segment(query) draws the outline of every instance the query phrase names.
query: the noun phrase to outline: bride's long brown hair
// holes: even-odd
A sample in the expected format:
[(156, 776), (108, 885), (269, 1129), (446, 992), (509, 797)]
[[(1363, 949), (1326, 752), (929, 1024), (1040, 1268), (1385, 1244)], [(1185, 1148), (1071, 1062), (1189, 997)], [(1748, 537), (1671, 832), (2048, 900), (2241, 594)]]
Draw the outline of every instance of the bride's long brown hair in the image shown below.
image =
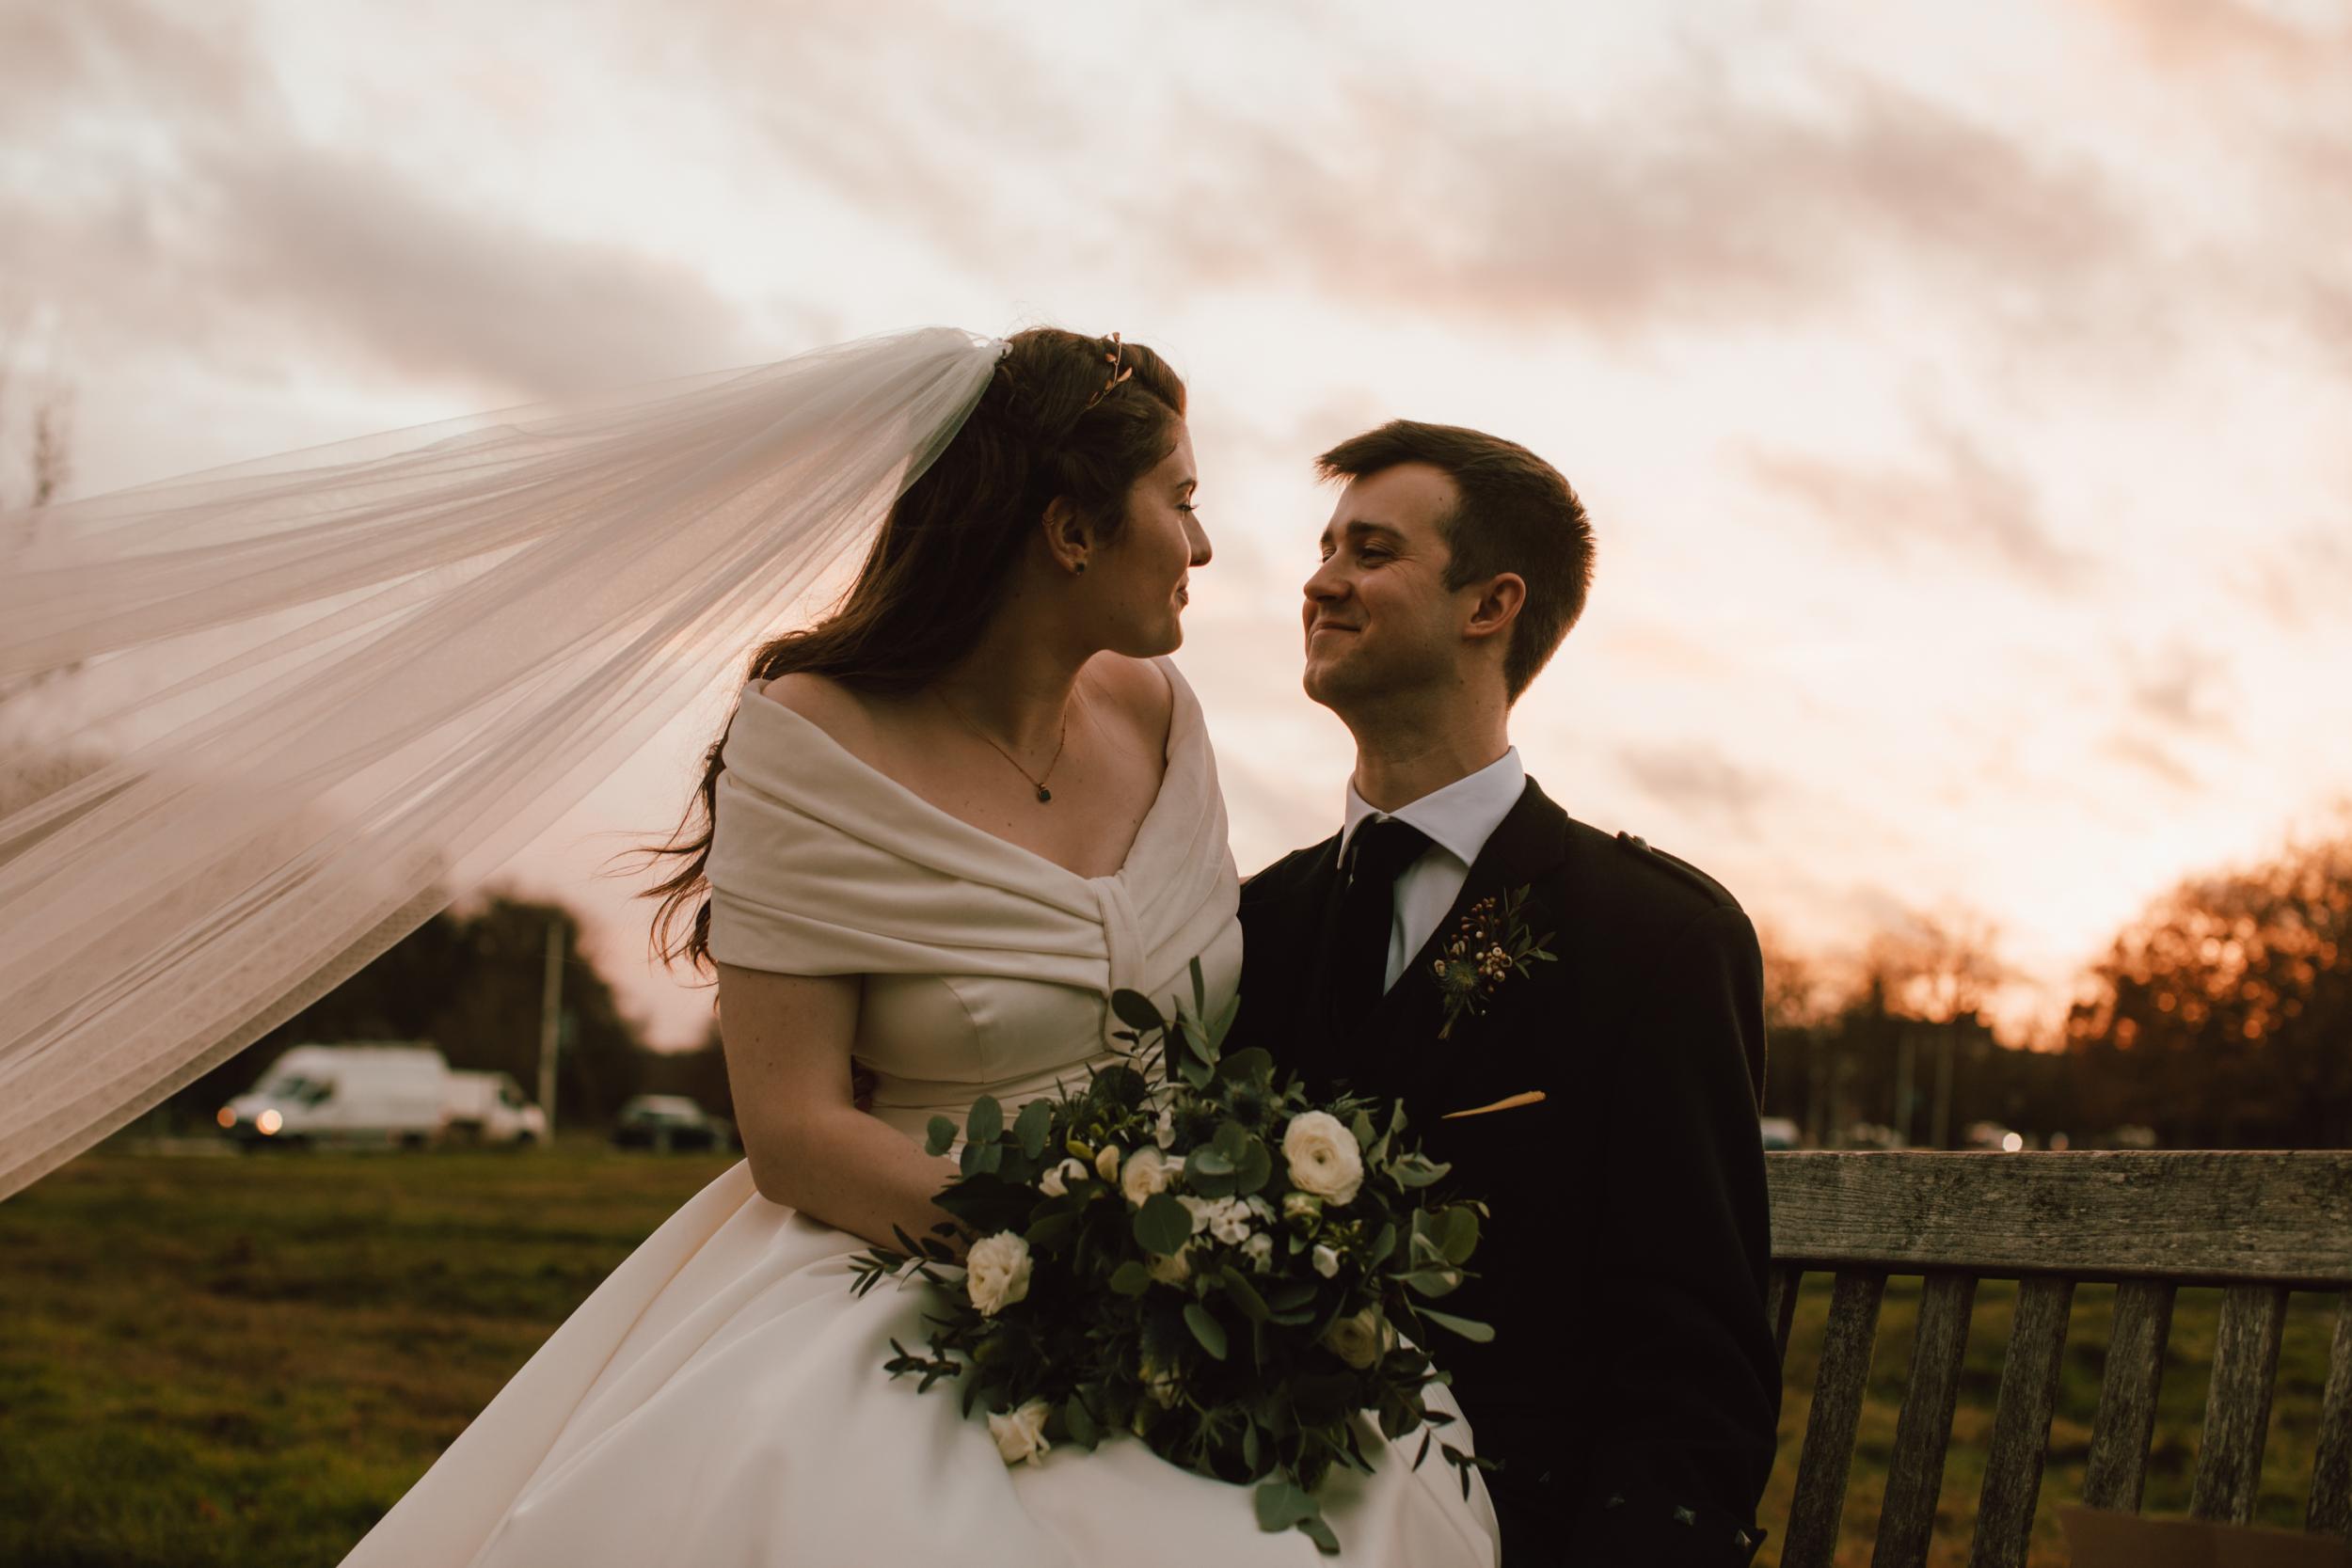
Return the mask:
[[(854, 581), (837, 607), (818, 624), (759, 645), (748, 662), (747, 683), (795, 672), (818, 673), (856, 690), (910, 691), (936, 678), (977, 645), (1025, 542), (1053, 500), (1065, 498), (1105, 539), (1118, 534), (1130, 488), (1172, 451), (1185, 405), (1185, 386), (1161, 357), (1147, 347), (1041, 327), (1016, 333), (971, 414), (937, 458), (891, 507)], [(706, 893), (718, 782), (730, 716), (706, 754), (704, 779), (668, 843), (643, 848), (649, 860), (682, 858), (675, 874), (638, 895), (660, 899), (653, 924), (652, 946), (666, 963), (683, 958), (707, 969), (710, 908)], [(695, 906), (682, 937), (676, 929), (690, 902)]]

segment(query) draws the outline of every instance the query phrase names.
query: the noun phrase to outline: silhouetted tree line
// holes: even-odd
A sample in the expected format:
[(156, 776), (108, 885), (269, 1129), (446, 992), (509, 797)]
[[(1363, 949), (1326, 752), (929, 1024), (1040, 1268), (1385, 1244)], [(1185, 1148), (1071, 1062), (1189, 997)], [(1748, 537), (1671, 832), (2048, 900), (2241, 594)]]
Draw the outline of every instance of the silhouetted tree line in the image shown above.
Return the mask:
[(2029, 1147), (2110, 1148), (2352, 1148), (2352, 832), (2295, 847), (2254, 867), (2185, 879), (2117, 936), (2107, 956), (2090, 969), (2056, 1050), (2004, 1046), (1981, 1015), (1986, 993), (2003, 975), (1990, 929), (1963, 921), (1924, 919), (1878, 940), (1844, 988), (1828, 985), (1807, 958), (1767, 947), (1767, 1008), (1772, 1056), (1763, 1114), (1795, 1121), (1806, 1147), (1971, 1147), (1971, 1129), (2017, 1130)]

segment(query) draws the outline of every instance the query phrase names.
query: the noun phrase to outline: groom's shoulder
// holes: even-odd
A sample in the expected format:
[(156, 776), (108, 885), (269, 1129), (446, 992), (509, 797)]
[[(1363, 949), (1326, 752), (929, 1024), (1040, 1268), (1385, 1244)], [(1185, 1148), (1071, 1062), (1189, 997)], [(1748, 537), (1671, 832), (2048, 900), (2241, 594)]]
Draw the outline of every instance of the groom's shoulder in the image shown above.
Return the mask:
[(1738, 899), (1724, 884), (1692, 863), (1653, 846), (1640, 835), (1624, 830), (1613, 834), (1570, 817), (1567, 829), (1580, 863), (1597, 870), (1598, 879), (1609, 885), (1614, 896), (1669, 913), (1696, 914), (1711, 909), (1741, 911)]
[(1331, 863), (1340, 836), (1336, 833), (1327, 839), (1290, 852), (1242, 880), (1242, 900), (1246, 906), (1300, 890)]

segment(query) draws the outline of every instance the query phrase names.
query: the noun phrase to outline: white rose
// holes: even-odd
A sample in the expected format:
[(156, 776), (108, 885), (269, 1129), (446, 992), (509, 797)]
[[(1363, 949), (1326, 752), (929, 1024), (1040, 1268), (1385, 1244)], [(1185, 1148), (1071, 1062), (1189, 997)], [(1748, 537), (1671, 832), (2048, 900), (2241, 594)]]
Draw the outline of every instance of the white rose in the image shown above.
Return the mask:
[(1029, 1249), (1025, 1238), (1014, 1232), (998, 1232), (973, 1243), (966, 1257), (966, 1288), (975, 1307), (985, 1316), (993, 1316), (1003, 1308), (1025, 1298), (1032, 1275)]
[(1323, 1337), (1323, 1343), (1348, 1365), (1360, 1370), (1373, 1367), (1395, 1342), (1395, 1335), (1376, 1307), (1369, 1307), (1355, 1314), (1336, 1321)]
[(1173, 1287), (1182, 1287), (1189, 1280), (1191, 1272), (1187, 1255), (1190, 1248), (1188, 1244), (1173, 1255), (1146, 1254), (1146, 1266), (1148, 1274), (1157, 1282)]
[(1057, 1165), (1048, 1169), (1039, 1180), (1039, 1189), (1046, 1196), (1058, 1198), (1067, 1195), (1069, 1180), (1083, 1180), (1090, 1173), (1086, 1165), (1074, 1158), (1066, 1158)]
[(1326, 1278), (1333, 1277), (1339, 1270), (1340, 1260), (1338, 1253), (1327, 1244), (1317, 1243), (1312, 1250), (1311, 1262), (1316, 1273)]
[(1282, 1147), (1293, 1186), (1339, 1205), (1353, 1200), (1364, 1177), (1360, 1152), (1353, 1132), (1327, 1112), (1310, 1111), (1293, 1118), (1285, 1131)]
[(1250, 1235), (1242, 1245), (1242, 1250), (1256, 1272), (1266, 1272), (1272, 1265), (1273, 1241), (1271, 1236), (1262, 1231)]
[(1117, 1145), (1105, 1145), (1096, 1157), (1095, 1169), (1098, 1176), (1105, 1182), (1113, 1182), (1119, 1179), (1121, 1155)]
[(1168, 1157), (1156, 1148), (1146, 1147), (1127, 1158), (1119, 1177), (1123, 1194), (1131, 1205), (1139, 1206), (1151, 1196), (1166, 1191), (1184, 1168), (1182, 1157)]
[(1003, 1460), (1009, 1465), (1034, 1461), (1050, 1450), (1052, 1446), (1045, 1436), (1044, 1431), (1051, 1408), (1045, 1401), (1033, 1399), (1009, 1413), (988, 1415), (988, 1427)]

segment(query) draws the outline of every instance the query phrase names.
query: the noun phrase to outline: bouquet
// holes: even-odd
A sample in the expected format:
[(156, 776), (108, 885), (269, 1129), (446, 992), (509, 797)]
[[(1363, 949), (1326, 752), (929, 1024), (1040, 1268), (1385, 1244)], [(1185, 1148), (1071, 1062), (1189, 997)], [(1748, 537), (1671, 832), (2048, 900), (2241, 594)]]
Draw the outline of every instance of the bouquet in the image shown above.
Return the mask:
[[(1251, 1483), (1261, 1528), (1301, 1529), (1327, 1554), (1340, 1549), (1316, 1497), (1334, 1465), (1371, 1470), (1359, 1433), (1364, 1414), (1391, 1440), (1422, 1431), (1416, 1467), (1451, 1417), (1426, 1408), (1424, 1389), (1444, 1379), (1420, 1347), (1436, 1329), (1485, 1342), (1493, 1330), (1430, 1307), (1460, 1286), (1478, 1239), (1483, 1206), (1425, 1196), (1448, 1169), (1403, 1143), (1404, 1113), (1352, 1097), (1316, 1104), (1260, 1050), (1219, 1053), (1236, 1007), (1207, 1020), (1200, 964), (1194, 963), (1192, 1008), (1168, 1021), (1136, 991), (1113, 996), (1122, 1059), (1092, 1070), (1085, 1084), (1025, 1104), (1009, 1124), (993, 1099), (976, 1101), (961, 1130), (943, 1116), (929, 1126), (930, 1151), (945, 1154), (962, 1132), (960, 1172), (936, 1200), (959, 1223), (855, 1259), (855, 1289), (862, 1294), (885, 1277), (923, 1277), (944, 1292), (927, 1353), (893, 1342), (885, 1370), (932, 1385), (960, 1379), (966, 1414), (981, 1406), (1007, 1464), (1031, 1462), (1059, 1443), (1091, 1449), (1110, 1433), (1131, 1432), (1168, 1461), (1236, 1483)], [(1438, 1440), (1468, 1493), (1470, 1469), (1488, 1463)], [(973, 1238), (959, 1268), (946, 1240), (959, 1231)]]

